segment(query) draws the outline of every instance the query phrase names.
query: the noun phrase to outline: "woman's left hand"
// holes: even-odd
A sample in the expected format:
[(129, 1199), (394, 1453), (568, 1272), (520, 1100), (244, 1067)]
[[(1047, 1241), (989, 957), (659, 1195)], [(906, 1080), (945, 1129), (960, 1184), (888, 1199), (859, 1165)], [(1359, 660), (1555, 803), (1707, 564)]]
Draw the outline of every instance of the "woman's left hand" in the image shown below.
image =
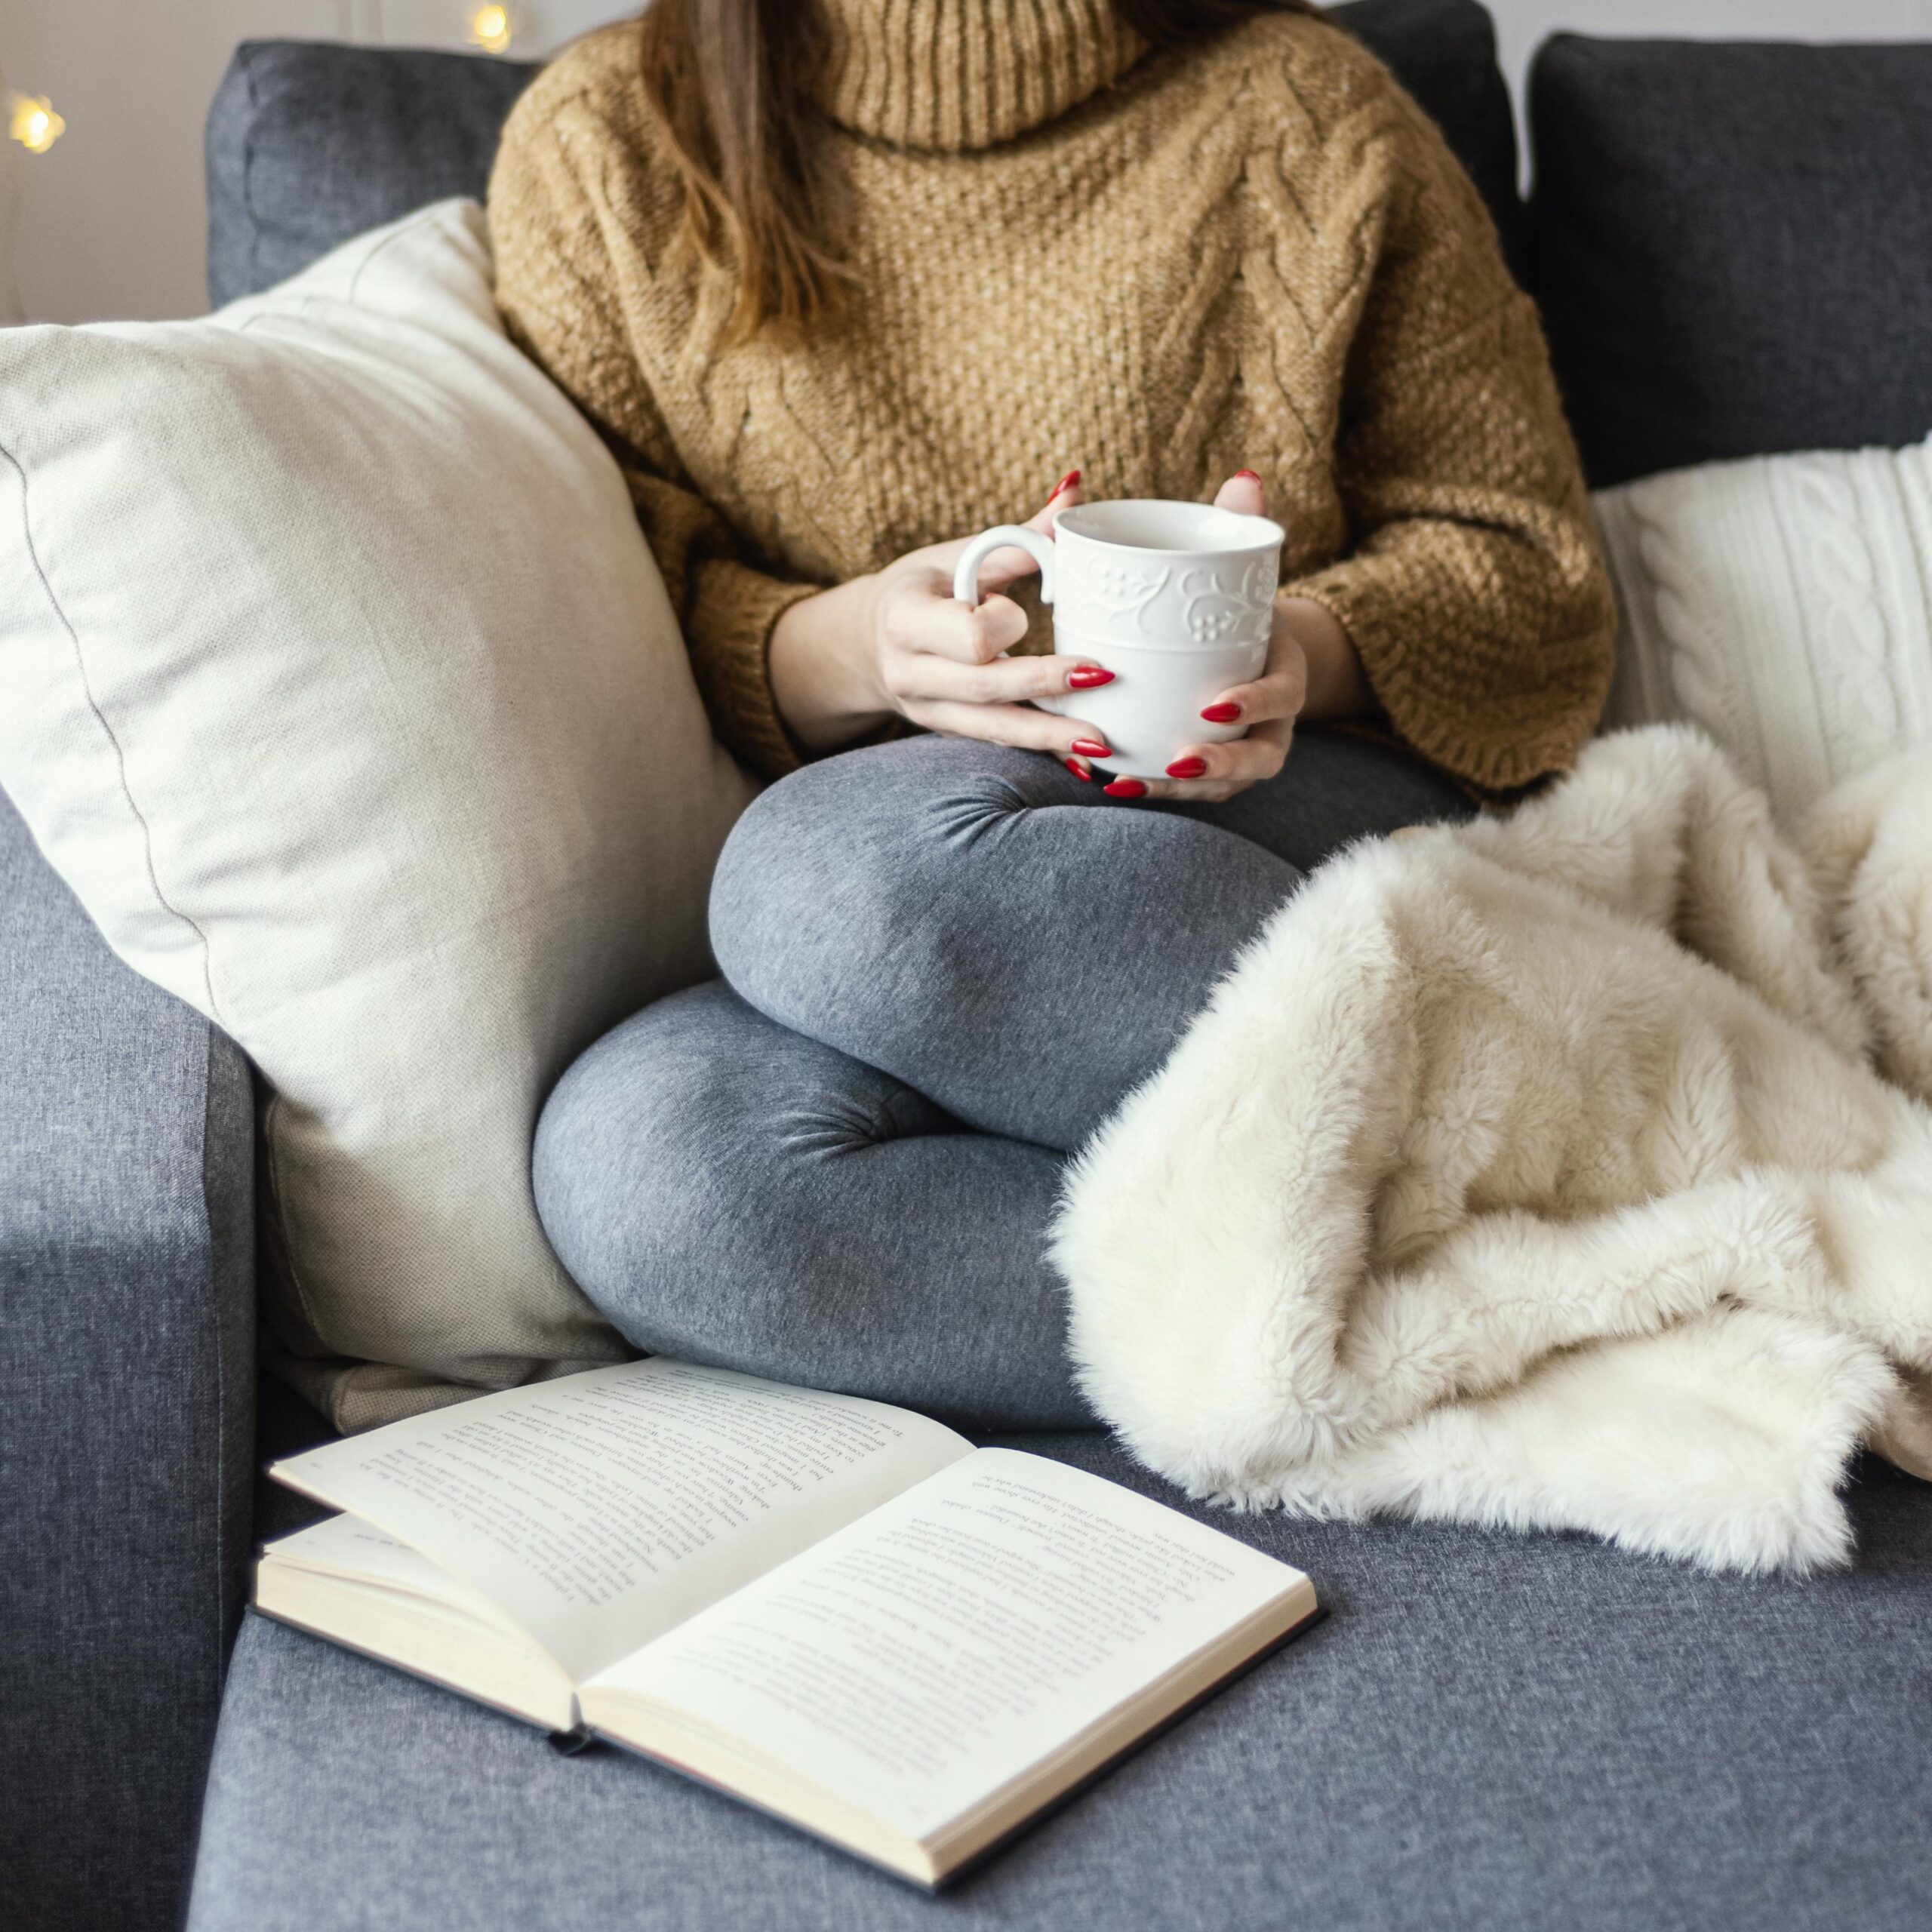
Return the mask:
[[(1287, 756), (1297, 719), (1343, 716), (1367, 709), (1371, 696), (1358, 659), (1341, 624), (1324, 607), (1307, 599), (1278, 596), (1275, 605), (1268, 658), (1260, 677), (1219, 694), (1202, 712), (1210, 722), (1247, 724), (1244, 736), (1227, 742), (1185, 746), (1161, 781), (1117, 777), (1103, 789), (1120, 798), (1155, 798), (1220, 801), (1279, 773)], [(1223, 485), (1214, 500), (1217, 506), (1247, 514), (1266, 514), (1265, 494), (1260, 478), (1253, 471), (1243, 471)]]

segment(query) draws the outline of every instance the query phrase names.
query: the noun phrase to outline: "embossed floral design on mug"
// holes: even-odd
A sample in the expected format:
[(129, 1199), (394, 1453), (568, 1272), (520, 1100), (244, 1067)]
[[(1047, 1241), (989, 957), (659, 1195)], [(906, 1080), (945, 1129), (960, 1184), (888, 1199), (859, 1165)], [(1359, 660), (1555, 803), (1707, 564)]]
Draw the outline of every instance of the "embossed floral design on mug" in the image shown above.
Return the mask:
[(975, 604), (979, 565), (992, 550), (1011, 543), (1027, 550), (1041, 565), (1041, 600), (1053, 607), (1057, 652), (1088, 658), (1115, 674), (1111, 685), (1042, 702), (1044, 708), (1075, 715), (1103, 734), (1115, 755), (1103, 763), (1123, 775), (1155, 779), (1187, 746), (1238, 738), (1244, 727), (1210, 724), (1199, 714), (1225, 690), (1257, 677), (1265, 666), (1284, 531), (1272, 520), (1193, 503), (1130, 499), (1082, 505), (1061, 513), (1051, 538), (1019, 526), (998, 526), (969, 544), (955, 571), (955, 596)]

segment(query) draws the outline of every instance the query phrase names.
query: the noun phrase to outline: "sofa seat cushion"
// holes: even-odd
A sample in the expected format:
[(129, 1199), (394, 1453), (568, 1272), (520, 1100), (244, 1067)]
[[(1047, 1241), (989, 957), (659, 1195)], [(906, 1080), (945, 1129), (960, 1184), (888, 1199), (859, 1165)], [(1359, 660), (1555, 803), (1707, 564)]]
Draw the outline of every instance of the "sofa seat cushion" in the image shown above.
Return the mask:
[[(1921, 1727), (1932, 1686), (1932, 1491), (1876, 1466), (1860, 1480), (1858, 1567), (1811, 1583), (1718, 1578), (1619, 1556), (1587, 1539), (1214, 1515), (1216, 1523), (1307, 1568), (1334, 1614), (962, 1884), (945, 1907), (712, 1792), (608, 1747), (567, 1759), (511, 1720), (295, 1631), (251, 1617), (232, 1671), (203, 1830), (189, 1932), (335, 1932), (382, 1923), (435, 1927), (614, 1927), (675, 1932), (755, 1924), (764, 1932), (881, 1932), (928, 1927), (1272, 1932), (1295, 1924), (1380, 1932), (1479, 1924), (1489, 1932), (1903, 1927), (1932, 1914), (1932, 1850), (1922, 1826), (1932, 1781)], [(1023, 1443), (1177, 1500), (1097, 1435)]]

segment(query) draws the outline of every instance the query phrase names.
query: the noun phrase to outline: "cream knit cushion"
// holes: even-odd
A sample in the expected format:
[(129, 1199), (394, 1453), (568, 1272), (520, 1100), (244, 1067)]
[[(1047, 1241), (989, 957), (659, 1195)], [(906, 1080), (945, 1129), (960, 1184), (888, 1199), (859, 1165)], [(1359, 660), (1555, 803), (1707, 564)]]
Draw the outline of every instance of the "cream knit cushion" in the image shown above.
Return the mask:
[(1681, 718), (1699, 724), (1728, 752), (1747, 778), (1767, 791), (1780, 819), (1789, 825), (1834, 784), (1932, 738), (1932, 441), (1905, 451), (1803, 454), (1707, 466), (1661, 475), (1601, 494), (1595, 501), (1622, 610), (1617, 666), (1605, 727)]
[(466, 1391), (612, 1358), (620, 1346), (552, 1256), (534, 1213), (528, 1167), (534, 1118), (550, 1085), (578, 1050), (637, 1007), (706, 973), (703, 903), (713, 857), (750, 786), (711, 738), (664, 593), (614, 461), (568, 401), (507, 341), (496, 315), (480, 211), (450, 202), (349, 245), (286, 285), (196, 322), (0, 331), (0, 783), (120, 955), (223, 1026), (249, 1052), (266, 1084), (266, 1161), (280, 1263), (275, 1326), (340, 1425), (354, 1428)]

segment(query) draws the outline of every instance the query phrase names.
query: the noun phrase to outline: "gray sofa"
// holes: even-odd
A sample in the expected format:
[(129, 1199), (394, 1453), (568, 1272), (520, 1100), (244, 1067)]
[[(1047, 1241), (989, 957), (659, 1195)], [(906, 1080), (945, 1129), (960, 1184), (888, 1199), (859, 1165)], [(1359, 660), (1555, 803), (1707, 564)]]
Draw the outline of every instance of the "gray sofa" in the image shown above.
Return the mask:
[[(15, 1932), (192, 1925), (200, 1932), (441, 1926), (835, 1928), (909, 1926), (1427, 1928), (1903, 1928), (1932, 1923), (1932, 1492), (1872, 1463), (1856, 1472), (1857, 1567), (1823, 1581), (1718, 1580), (1611, 1554), (1587, 1539), (1221, 1518), (1314, 1574), (1334, 1617), (937, 1904), (672, 1776), (601, 1750), (566, 1758), (521, 1726), (242, 1611), (251, 1543), (296, 1518), (256, 1480), (262, 1457), (324, 1434), (321, 1420), (254, 1376), (253, 1097), (246, 1062), (228, 1041), (113, 958), (0, 798), (0, 1921)], [(1518, 203), (1514, 137), (1487, 17), (1472, 0), (1362, 0), (1340, 10), (1442, 122), (1543, 303), (1574, 418), (1599, 482), (1718, 456), (1918, 440), (1932, 429), (1932, 46), (1861, 50), (1552, 41), (1538, 58), (1531, 104), (1537, 187)], [(217, 300), (268, 285), (353, 232), (441, 195), (480, 192), (497, 126), (530, 70), (483, 60), (265, 42), (238, 52), (209, 122), (210, 283)], [(1097, 1435), (1029, 1444), (1154, 1488)]]

